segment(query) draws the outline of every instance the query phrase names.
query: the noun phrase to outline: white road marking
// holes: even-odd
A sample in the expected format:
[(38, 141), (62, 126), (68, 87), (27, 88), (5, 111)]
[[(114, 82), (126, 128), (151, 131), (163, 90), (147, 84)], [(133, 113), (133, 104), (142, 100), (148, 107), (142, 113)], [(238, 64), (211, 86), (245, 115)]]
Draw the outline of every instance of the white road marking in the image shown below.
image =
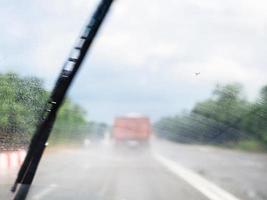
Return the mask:
[(37, 200), (39, 200), (43, 198), (53, 191), (54, 190), (55, 190), (57, 186), (56, 184), (52, 184), (50, 185), (46, 188), (42, 190), (42, 191), (35, 195), (34, 195), (32, 199)]
[(209, 199), (212, 200), (240, 200), (238, 198), (209, 181), (191, 170), (180, 165), (176, 162), (166, 158), (161, 155), (154, 153), (154, 157), (167, 168), (172, 172), (184, 180), (199, 191)]

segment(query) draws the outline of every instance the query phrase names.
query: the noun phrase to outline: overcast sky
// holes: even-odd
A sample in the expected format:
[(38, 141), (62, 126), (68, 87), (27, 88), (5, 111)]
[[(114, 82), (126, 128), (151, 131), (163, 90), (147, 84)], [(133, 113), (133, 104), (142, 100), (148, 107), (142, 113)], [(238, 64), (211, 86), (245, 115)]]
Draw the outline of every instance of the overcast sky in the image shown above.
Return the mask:
[[(116, 0), (100, 33), (69, 94), (73, 100), (87, 109), (89, 118), (94, 120), (111, 122), (114, 116), (121, 115), (131, 112), (136, 112), (151, 116), (154, 121), (162, 116), (175, 114), (185, 109), (190, 109), (197, 101), (201, 101), (210, 96), (212, 90), (217, 83), (239, 82), (243, 84), (248, 98), (253, 99), (257, 94), (260, 87), (266, 84), (267, 65), (267, 2), (263, 0), (122, 0)], [(98, 1), (91, 0), (0, 0), (0, 25), (1, 29), (0, 46), (0, 72), (13, 71), (26, 75), (35, 75), (45, 80), (46, 88), (51, 89), (64, 61)], [(194, 76), (197, 71), (200, 75)]]

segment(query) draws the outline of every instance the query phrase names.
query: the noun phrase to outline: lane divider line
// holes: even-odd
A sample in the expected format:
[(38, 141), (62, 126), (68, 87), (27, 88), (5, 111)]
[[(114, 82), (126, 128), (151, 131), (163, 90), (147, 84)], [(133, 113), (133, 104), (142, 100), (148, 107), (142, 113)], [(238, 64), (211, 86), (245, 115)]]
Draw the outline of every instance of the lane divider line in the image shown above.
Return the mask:
[(182, 166), (178, 163), (167, 158), (157, 153), (154, 153), (154, 158), (158, 161), (169, 170), (173, 173), (181, 178), (192, 186), (208, 198), (208, 199), (213, 200), (241, 200), (236, 197), (230, 193), (221, 188), (208, 180), (189, 169)]

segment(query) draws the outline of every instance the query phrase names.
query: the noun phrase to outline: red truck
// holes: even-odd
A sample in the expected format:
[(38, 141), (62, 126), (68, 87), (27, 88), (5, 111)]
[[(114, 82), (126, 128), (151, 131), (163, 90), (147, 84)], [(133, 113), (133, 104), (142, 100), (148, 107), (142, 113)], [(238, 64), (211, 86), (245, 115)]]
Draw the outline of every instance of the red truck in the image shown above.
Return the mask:
[(147, 117), (141, 116), (129, 117), (119, 117), (115, 118), (113, 126), (112, 134), (112, 138), (113, 138), (116, 144), (122, 144), (137, 145), (135, 144), (142, 145), (148, 145), (152, 130), (149, 118)]

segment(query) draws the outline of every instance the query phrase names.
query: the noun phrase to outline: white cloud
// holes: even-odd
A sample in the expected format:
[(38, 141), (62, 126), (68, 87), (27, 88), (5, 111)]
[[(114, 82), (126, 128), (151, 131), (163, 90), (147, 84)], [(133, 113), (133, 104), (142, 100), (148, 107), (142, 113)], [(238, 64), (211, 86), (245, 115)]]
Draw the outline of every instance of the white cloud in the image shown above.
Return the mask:
[[(242, 82), (247, 89), (249, 96), (253, 97), (261, 86), (266, 83), (264, 75), (267, 71), (266, 45), (267, 37), (267, 3), (263, 0), (233, 0), (168, 0), (144, 0), (140, 1), (132, 0), (115, 1), (111, 13), (93, 47), (89, 60), (87, 60), (80, 76), (83, 81), (83, 76), (95, 75), (89, 84), (95, 85), (96, 96), (98, 88), (102, 88), (107, 78), (109, 82), (114, 82), (114, 88), (122, 84), (121, 93), (126, 94), (133, 86), (131, 81), (136, 78), (136, 88), (143, 88), (148, 94), (152, 91), (162, 93), (167, 96), (166, 99), (173, 99), (172, 103), (168, 102), (169, 108), (173, 106), (188, 107), (185, 100), (179, 100), (181, 94), (176, 90), (183, 91), (184, 99), (189, 98), (191, 103), (207, 96), (215, 83), (220, 82)], [(76, 0), (67, 1), (63, 0), (52, 1), (48, 0), (33, 1), (28, 0), (27, 6), (23, 4), (16, 4), (12, 1), (0, 2), (0, 26), (3, 27), (0, 40), (0, 56), (4, 61), (0, 63), (0, 70), (7, 70), (1, 66), (14, 66), (13, 69), (25, 73), (38, 74), (50, 82), (55, 79), (76, 38), (89, 15), (98, 1)], [(135, 95), (144, 95), (144, 90), (137, 89)], [(196, 77), (194, 72), (201, 72), (200, 76)], [(111, 98), (105, 100), (112, 104)], [(82, 96), (83, 91), (76, 95)], [(80, 86), (85, 83), (77, 82)], [(110, 111), (111, 116), (115, 111)], [(153, 110), (151, 107), (146, 110)], [(163, 115), (164, 111), (158, 114)], [(195, 92), (196, 87), (199, 92)]]

